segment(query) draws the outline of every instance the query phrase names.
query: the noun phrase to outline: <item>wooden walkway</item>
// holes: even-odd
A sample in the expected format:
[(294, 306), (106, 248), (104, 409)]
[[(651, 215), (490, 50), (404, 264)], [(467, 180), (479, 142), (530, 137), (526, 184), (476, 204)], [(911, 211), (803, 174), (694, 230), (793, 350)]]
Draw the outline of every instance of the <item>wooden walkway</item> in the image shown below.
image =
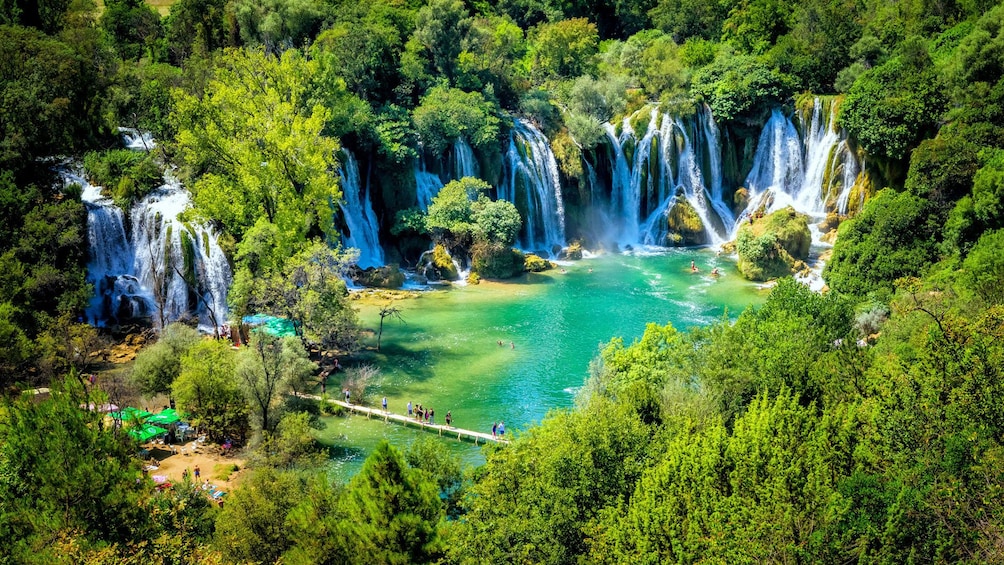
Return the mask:
[[(509, 444), (508, 440), (496, 438), (490, 434), (463, 429), (451, 426), (429, 424), (414, 417), (385, 411), (379, 408), (372, 408), (354, 404), (350, 404), (340, 400), (328, 398), (327, 402), (337, 405), (353, 413), (364, 415), (368, 418), (382, 419), (386, 422), (391, 422), (432, 432), (444, 437), (451, 437), (455, 435), (457, 440), (471, 441), (477, 445), (492, 442), (503, 444)], [(321, 401), (320, 396), (305, 394), (300, 394), (297, 396)]]

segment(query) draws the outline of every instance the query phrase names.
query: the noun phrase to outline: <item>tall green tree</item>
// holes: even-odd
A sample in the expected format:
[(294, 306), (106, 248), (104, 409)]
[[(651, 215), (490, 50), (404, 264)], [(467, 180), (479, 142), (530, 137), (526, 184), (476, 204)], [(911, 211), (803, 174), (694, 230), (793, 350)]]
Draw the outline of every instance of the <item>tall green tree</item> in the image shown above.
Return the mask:
[(316, 371), (316, 366), (308, 358), (301, 341), (294, 337), (279, 338), (272, 336), (263, 330), (253, 332), (250, 343), (238, 353), (236, 377), (244, 391), (256, 429), (267, 435), (274, 433), (282, 417), (289, 393), (295, 390), (303, 390), (306, 386), (306, 380)]
[(196, 96), (176, 90), (173, 116), (180, 156), (195, 181), (191, 185), (196, 209), (206, 217), (219, 221), (227, 231), (239, 239), (262, 217), (276, 225), (278, 238), (275, 245), (280, 254), (291, 256), (309, 232), (334, 235), (330, 203), (340, 198), (335, 156), (339, 142), (322, 134), (329, 112), (319, 104), (309, 105), (309, 84), (317, 69), (317, 63), (308, 60), (295, 50), (285, 51), (279, 58), (257, 50), (229, 50), (203, 95)]

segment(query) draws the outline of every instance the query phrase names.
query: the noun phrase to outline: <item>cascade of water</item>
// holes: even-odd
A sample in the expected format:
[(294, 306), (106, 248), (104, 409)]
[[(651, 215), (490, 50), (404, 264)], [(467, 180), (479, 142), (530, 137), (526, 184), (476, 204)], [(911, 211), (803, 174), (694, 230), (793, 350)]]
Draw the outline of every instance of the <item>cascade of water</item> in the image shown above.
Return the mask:
[(518, 118), (510, 135), (510, 142), (504, 161), (506, 175), (498, 190), (499, 198), (510, 201), (519, 208), (524, 222), (519, 243), (524, 249), (549, 252), (553, 246), (563, 246), (565, 242), (565, 228), (564, 207), (556, 159), (545, 136), (531, 124)]
[(94, 286), (95, 292), (90, 301), (86, 314), (89, 323), (102, 328), (109, 321), (116, 323), (132, 319), (139, 319), (151, 316), (156, 309), (151, 293), (143, 287), (132, 273), (133, 251), (124, 226), (124, 214), (111, 199), (103, 196), (100, 188), (90, 184), (78, 173), (68, 170), (60, 170), (65, 184), (77, 183), (83, 188), (81, 198), (88, 212), (88, 238), (90, 253), (87, 280)]
[(458, 179), (466, 177), (478, 177), (477, 164), (472, 148), (463, 138), (458, 138), (453, 145), (453, 165), (452, 170), (454, 179)]
[(384, 265), (384, 256), (379, 240), (379, 225), (368, 194), (361, 185), (357, 162), (349, 150), (342, 148), (342, 166), (338, 172), (342, 181), (343, 198), (339, 205), (344, 217), (348, 233), (343, 235), (343, 243), (346, 247), (359, 249), (359, 255), (357, 263), (362, 269)]
[(434, 198), (442, 188), (444, 184), (438, 175), (427, 171), (423, 157), (419, 156), (415, 163), (414, 174), (416, 185), (417, 204), (421, 210), (426, 211)]
[(156, 145), (151, 133), (133, 128), (119, 127), (118, 130), (121, 136), (123, 143), (127, 149), (138, 151), (151, 151)]
[(155, 301), (161, 309), (160, 317), (166, 322), (181, 319), (193, 311), (198, 317), (200, 328), (207, 332), (227, 320), (226, 296), (233, 275), (225, 256), (217, 242), (217, 235), (211, 227), (182, 221), (178, 217), (189, 205), (190, 195), (170, 173), (165, 173), (165, 184), (135, 205), (130, 214), (132, 226), (133, 272), (144, 288), (151, 289)]
[(821, 217), (830, 208), (845, 214), (850, 191), (860, 170), (860, 166), (847, 141), (846, 133), (836, 129), (832, 108), (827, 115), (823, 101), (816, 97), (809, 117), (799, 116), (803, 121), (804, 137), (800, 137), (795, 124), (778, 110), (774, 110), (759, 139), (752, 169), (746, 180), (746, 186), (749, 191), (749, 204), (743, 216), (749, 215), (765, 204), (768, 212), (788, 206), (814, 217)]
[(617, 135), (615, 126), (611, 123), (604, 124), (604, 128), (610, 141), (610, 146), (613, 151), (613, 166), (611, 184), (610, 213), (613, 218), (620, 223), (621, 229), (620, 241), (632, 243), (637, 242), (637, 227), (639, 212), (636, 205), (637, 199), (631, 185), (631, 168), (624, 150), (624, 145), (635, 137), (629, 122), (625, 117), (621, 134)]

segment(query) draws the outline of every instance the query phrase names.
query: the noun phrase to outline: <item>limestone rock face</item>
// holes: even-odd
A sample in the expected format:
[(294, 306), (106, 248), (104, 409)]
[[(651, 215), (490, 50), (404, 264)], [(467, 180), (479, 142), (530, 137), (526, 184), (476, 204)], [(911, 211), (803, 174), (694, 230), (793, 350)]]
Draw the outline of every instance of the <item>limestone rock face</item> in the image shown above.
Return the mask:
[(668, 215), (669, 244), (687, 246), (707, 244), (707, 233), (700, 217), (692, 206), (685, 198), (677, 197)]
[(811, 240), (807, 216), (796, 212), (792, 207), (787, 207), (755, 220), (753, 224), (743, 224), (740, 228), (736, 243), (739, 258), (738, 267), (745, 278), (755, 281), (763, 281), (795, 273), (799, 264), (807, 259)]

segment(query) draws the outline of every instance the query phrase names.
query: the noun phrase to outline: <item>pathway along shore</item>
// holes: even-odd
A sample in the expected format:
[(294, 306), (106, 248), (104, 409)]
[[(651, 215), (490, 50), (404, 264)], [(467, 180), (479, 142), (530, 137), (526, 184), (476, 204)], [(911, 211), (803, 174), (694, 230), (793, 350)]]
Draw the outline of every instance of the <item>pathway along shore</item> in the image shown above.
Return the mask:
[[(477, 445), (492, 442), (503, 444), (509, 444), (508, 440), (497, 438), (489, 434), (450, 426), (429, 424), (414, 417), (387, 412), (379, 408), (371, 408), (329, 398), (325, 401), (348, 410), (352, 413), (364, 414), (368, 418), (379, 418), (387, 422), (392, 422), (406, 426), (420, 428), (425, 431), (434, 432), (441, 436), (449, 436), (456, 435), (457, 440), (471, 441)], [(300, 397), (322, 401), (321, 397), (308, 394), (296, 394)]]

